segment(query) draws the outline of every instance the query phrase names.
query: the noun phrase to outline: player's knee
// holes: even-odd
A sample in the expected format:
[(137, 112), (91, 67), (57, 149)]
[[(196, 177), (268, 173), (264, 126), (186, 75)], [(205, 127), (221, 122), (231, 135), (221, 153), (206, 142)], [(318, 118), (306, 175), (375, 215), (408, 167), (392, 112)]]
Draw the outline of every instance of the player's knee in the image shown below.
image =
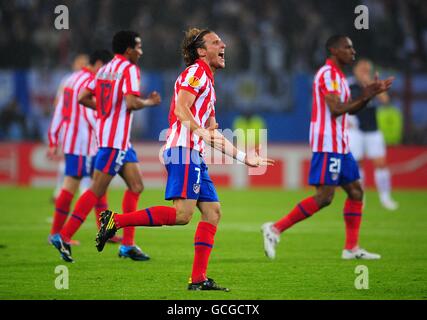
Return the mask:
[(130, 190), (134, 193), (138, 193), (139, 194), (143, 192), (144, 190), (144, 186), (142, 182), (136, 182), (138, 183), (133, 183), (131, 186)]
[(93, 185), (88, 189), (91, 190), (98, 198), (105, 194), (107, 188), (103, 186), (99, 185)]
[(330, 205), (332, 203), (334, 196), (333, 192), (332, 194), (323, 194), (318, 196), (316, 200), (319, 205), (320, 208), (326, 207)]
[(222, 215), (220, 207), (216, 207), (216, 208), (211, 209), (204, 218), (210, 223), (214, 225), (218, 225)]
[(195, 210), (183, 209), (177, 209), (176, 216), (176, 224), (182, 225), (186, 225), (187, 224), (191, 221), (194, 211)]
[(361, 188), (353, 188), (348, 194), (349, 198), (353, 200), (360, 201), (364, 200), (363, 199), (364, 192), (363, 191)]

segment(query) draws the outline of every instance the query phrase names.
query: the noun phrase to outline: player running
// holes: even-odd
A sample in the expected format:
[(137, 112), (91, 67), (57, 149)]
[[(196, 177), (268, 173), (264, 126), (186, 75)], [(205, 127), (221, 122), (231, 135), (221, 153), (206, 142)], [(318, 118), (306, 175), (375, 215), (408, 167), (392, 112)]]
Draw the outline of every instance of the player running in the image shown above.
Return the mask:
[[(364, 176), (361, 165), (364, 157), (371, 159), (374, 165), (374, 172), (375, 184), (379, 194), (380, 201), (383, 207), (389, 210), (396, 210), (398, 207), (398, 203), (394, 201), (391, 195), (391, 175), (386, 162), (386, 146), (382, 132), (378, 128), (376, 115), (378, 103), (385, 104), (389, 103), (390, 99), (386, 91), (374, 98), (369, 102), (366, 107), (355, 115), (349, 117), (349, 135), (350, 149), (356, 161), (358, 161), (362, 185)], [(373, 72), (373, 66), (370, 60), (360, 59), (356, 63), (353, 69), (354, 77), (350, 83), (350, 88), (353, 96), (359, 96), (363, 86), (368, 85), (373, 82), (372, 76)]]
[[(87, 82), (91, 80), (96, 72), (106, 63), (111, 60), (112, 56), (110, 52), (106, 50), (97, 50), (90, 55), (88, 66), (84, 67), (68, 76), (60, 87), (60, 94), (56, 100), (55, 110), (48, 133), (49, 142), (48, 157), (53, 159), (58, 153), (60, 144), (65, 158), (64, 177), (61, 189), (55, 200), (55, 209), (51, 231), (48, 241), (51, 242), (53, 235), (58, 234), (61, 230), (68, 216), (72, 200), (84, 177), (89, 177), (92, 173), (94, 157), (97, 151), (94, 132), (95, 120), (95, 115), (94, 111), (84, 107), (78, 103), (78, 95)], [(98, 201), (95, 207), (97, 216), (107, 207), (107, 202), (106, 197), (104, 194)], [(78, 244), (78, 241), (69, 240), (73, 244)]]
[(221, 214), (220, 203), (213, 183), (210, 177), (203, 156), (206, 142), (228, 155), (252, 167), (273, 164), (272, 160), (263, 158), (256, 155), (252, 157), (247, 156), (244, 152), (237, 149), (220, 133), (216, 130), (214, 77), (215, 71), (225, 68), (225, 44), (218, 35), (211, 30), (192, 28), (186, 32), (182, 45), (182, 51), (185, 63), (187, 67), (179, 76), (175, 83), (173, 97), (171, 103), (169, 117), (169, 129), (163, 155), (168, 175), (165, 195), (165, 199), (173, 201), (173, 207), (157, 206), (126, 214), (118, 214), (108, 211), (102, 212), (101, 227), (96, 239), (98, 251), (102, 251), (105, 243), (120, 228), (131, 226), (185, 225), (189, 223), (196, 208), (201, 211), (201, 220), (198, 224), (195, 234), (194, 243), (195, 252), (190, 282), (187, 290), (221, 290), (228, 291), (228, 289), (220, 286), (212, 279), (207, 277), (207, 270), (209, 257), (214, 244), (214, 239)]
[[(158, 105), (161, 101), (160, 95), (156, 92), (152, 92), (147, 99), (140, 99), (140, 71), (136, 64), (142, 55), (141, 39), (138, 33), (131, 31), (120, 31), (114, 35), (112, 45), (115, 56), (109, 63), (100, 68), (95, 77), (79, 95), (79, 102), (90, 108), (96, 109), (98, 113), (96, 135), (99, 148), (95, 163), (95, 169), (91, 186), (77, 201), (73, 214), (59, 234), (57, 234), (53, 243), (65, 261), (73, 262), (69, 241), (77, 231), (99, 199), (104, 195), (111, 181), (117, 173), (123, 178), (128, 188), (125, 192), (122, 204), (123, 212), (131, 212), (136, 210), (139, 196), (143, 189), (143, 181), (139, 170), (137, 156), (130, 143), (130, 134), (133, 115), (133, 111), (150, 106)], [(144, 261), (150, 259), (134, 242), (134, 227), (123, 229), (123, 237), (122, 244), (119, 249), (119, 257), (128, 257), (136, 261)], [(96, 102), (91, 98), (96, 97)]]
[(377, 79), (362, 89), (360, 97), (352, 101), (349, 87), (342, 68), (354, 62), (356, 52), (351, 41), (347, 36), (335, 35), (327, 40), (326, 47), (328, 58), (325, 65), (316, 73), (313, 85), (313, 103), (310, 130), (310, 145), (313, 152), (309, 177), (309, 184), (316, 187), (316, 194), (302, 201), (287, 215), (275, 223), (269, 222), (262, 225), (265, 252), (268, 258), (274, 259), (276, 247), (280, 239), (280, 234), (298, 222), (311, 216), (332, 202), (336, 186), (341, 186), (348, 195), (344, 208), (344, 218), (346, 229), (346, 236), (345, 245), (342, 255), (342, 259), (380, 259), (380, 255), (369, 252), (359, 247), (358, 239), (362, 213), (363, 190), (359, 181), (359, 173), (357, 163), (350, 152), (346, 126), (347, 114), (353, 114), (365, 107), (372, 98), (379, 94), (388, 90), (392, 84), (393, 78), (382, 80)]
[[(71, 73), (77, 71), (79, 71), (88, 66), (89, 62), (89, 55), (87, 54), (81, 53), (76, 55), (73, 61), (72, 66), (72, 72), (66, 75), (62, 78), (58, 87), (56, 95), (53, 104), (56, 108), (58, 104), (61, 100), (65, 82), (69, 77)], [(55, 187), (52, 198), (52, 202), (55, 204), (56, 199), (59, 195), (61, 191), (64, 182), (65, 172), (65, 161), (63, 155), (64, 154), (52, 155), (49, 150), (47, 156), (52, 160), (60, 160), (58, 165), (57, 172), (56, 186)], [(89, 186), (90, 184), (90, 177), (83, 177), (80, 181), (79, 190), (81, 195)], [(57, 116), (61, 116), (60, 112)]]

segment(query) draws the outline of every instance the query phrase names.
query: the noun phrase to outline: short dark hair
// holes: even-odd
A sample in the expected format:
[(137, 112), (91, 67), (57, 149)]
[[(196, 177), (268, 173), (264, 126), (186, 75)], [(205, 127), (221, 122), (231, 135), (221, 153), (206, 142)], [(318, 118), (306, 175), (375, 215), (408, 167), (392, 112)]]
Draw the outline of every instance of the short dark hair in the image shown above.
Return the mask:
[(332, 48), (336, 48), (340, 41), (344, 38), (348, 38), (348, 36), (341, 34), (337, 34), (328, 38), (328, 39), (325, 46), (327, 56), (329, 56), (332, 54), (330, 49)]
[(112, 49), (115, 54), (122, 54), (126, 52), (127, 48), (134, 48), (136, 44), (136, 40), (135, 42), (136, 37), (140, 37), (140, 35), (136, 32), (128, 30), (123, 30), (116, 33), (113, 38), (112, 45)]
[(96, 50), (90, 54), (89, 61), (90, 65), (94, 65), (98, 60), (102, 61), (103, 64), (105, 64), (111, 60), (112, 58), (112, 53), (109, 51), (105, 49), (98, 49), (100, 50)]
[(207, 34), (212, 33), (212, 30), (207, 29), (190, 28), (185, 34), (184, 38), (182, 42), (182, 53), (184, 60), (185, 64), (188, 66), (192, 65), (199, 57), (197, 52), (197, 48), (205, 48), (205, 42), (202, 38)]

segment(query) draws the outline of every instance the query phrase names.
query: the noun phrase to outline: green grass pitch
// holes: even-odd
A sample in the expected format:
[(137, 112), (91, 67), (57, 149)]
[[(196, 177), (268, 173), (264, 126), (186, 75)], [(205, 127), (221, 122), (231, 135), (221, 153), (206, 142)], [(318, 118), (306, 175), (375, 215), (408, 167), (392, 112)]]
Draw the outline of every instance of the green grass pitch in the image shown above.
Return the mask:
[[(117, 258), (118, 245), (108, 244), (102, 253), (97, 252), (94, 245), (96, 230), (93, 212), (74, 238), (83, 243), (73, 249), (74, 264), (68, 264), (60, 259), (57, 251), (46, 243), (53, 207), (50, 201), (52, 189), (8, 188), (4, 187), (0, 189), (0, 299), (186, 299), (275, 299), (427, 299), (427, 199), (425, 191), (395, 191), (394, 195), (401, 205), (397, 212), (389, 212), (381, 208), (375, 191), (367, 191), (367, 202), (361, 229), (361, 245), (367, 249), (382, 254), (381, 261), (341, 261), (340, 255), (344, 239), (344, 224), (342, 214), (344, 192), (338, 191), (332, 205), (284, 233), (278, 247), (276, 260), (270, 262), (264, 255), (260, 227), (263, 222), (276, 220), (291, 209), (299, 201), (312, 194), (312, 190), (292, 191), (273, 189), (243, 190), (219, 189), (223, 215), (216, 237), (208, 271), (208, 275), (223, 285), (231, 288), (231, 292), (187, 292), (186, 286), (192, 267), (194, 229), (200, 217), (197, 212), (189, 225), (180, 227), (138, 228), (136, 232), (137, 244), (153, 258), (146, 262), (136, 262)], [(140, 199), (139, 208), (165, 203), (162, 190), (145, 190)], [(67, 265), (69, 272), (69, 290), (55, 289), (55, 267), (59, 265)], [(369, 273), (369, 289), (359, 291), (355, 287), (357, 265), (367, 265)], [(122, 190), (111, 190), (109, 194), (110, 209), (120, 211)]]

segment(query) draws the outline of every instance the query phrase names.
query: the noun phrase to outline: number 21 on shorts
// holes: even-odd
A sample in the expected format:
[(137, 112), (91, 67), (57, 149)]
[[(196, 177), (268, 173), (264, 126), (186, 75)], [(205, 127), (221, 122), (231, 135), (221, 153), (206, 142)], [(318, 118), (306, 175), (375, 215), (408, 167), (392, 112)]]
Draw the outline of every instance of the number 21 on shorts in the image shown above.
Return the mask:
[(329, 171), (331, 173), (340, 173), (341, 167), (341, 159), (332, 157), (330, 158)]

